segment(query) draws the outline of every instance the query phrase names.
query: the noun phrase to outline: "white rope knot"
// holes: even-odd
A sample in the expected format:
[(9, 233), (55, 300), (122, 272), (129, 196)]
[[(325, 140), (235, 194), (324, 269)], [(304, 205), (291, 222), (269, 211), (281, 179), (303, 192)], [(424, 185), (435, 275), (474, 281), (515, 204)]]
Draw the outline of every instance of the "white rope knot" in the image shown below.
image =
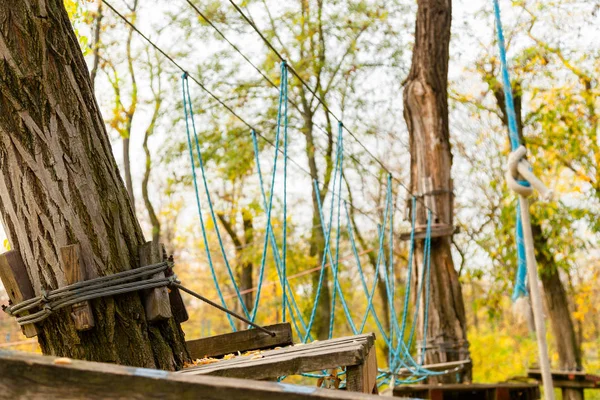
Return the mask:
[(507, 166), (507, 170), (505, 176), (509, 189), (510, 189), (519, 195), (526, 197), (530, 196), (533, 192), (533, 187), (531, 187), (527, 181), (523, 180), (519, 172), (519, 163), (523, 161), (527, 152), (525, 146), (521, 146), (509, 154)]

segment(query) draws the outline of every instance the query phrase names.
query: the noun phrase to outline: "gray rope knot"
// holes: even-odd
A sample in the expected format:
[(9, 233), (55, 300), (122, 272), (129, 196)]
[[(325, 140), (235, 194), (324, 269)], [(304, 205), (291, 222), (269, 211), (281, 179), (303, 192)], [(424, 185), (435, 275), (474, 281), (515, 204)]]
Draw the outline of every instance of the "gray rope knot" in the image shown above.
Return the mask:
[(178, 278), (176, 274), (175, 274), (174, 274), (168, 277), (168, 286), (171, 286), (182, 283), (178, 280)]
[[(43, 304), (48, 303), (50, 302), (49, 293), (44, 289), (41, 290), (40, 298), (40, 302)], [(45, 305), (44, 309), (46, 307)]]
[(509, 154), (506, 173), (505, 177), (509, 188), (510, 189), (519, 195), (526, 197), (530, 196), (533, 192), (533, 188), (528, 181), (520, 179), (521, 175), (519, 172), (519, 163), (526, 162), (524, 158), (527, 152), (525, 146), (521, 146)]

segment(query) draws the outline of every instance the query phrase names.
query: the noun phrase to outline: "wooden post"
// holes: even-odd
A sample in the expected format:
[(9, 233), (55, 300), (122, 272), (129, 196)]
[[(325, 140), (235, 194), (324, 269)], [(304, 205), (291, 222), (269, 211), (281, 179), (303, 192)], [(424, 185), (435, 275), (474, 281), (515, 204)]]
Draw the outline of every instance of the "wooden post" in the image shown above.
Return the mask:
[[(25, 265), (18, 250), (11, 250), (0, 255), (0, 277), (12, 304), (16, 304), (28, 299), (35, 297), (33, 288), (30, 281)], [(34, 323), (21, 326), (21, 328), (25, 336), (29, 338), (37, 336), (38, 330)], [(28, 315), (25, 312), (19, 315)]]
[[(165, 286), (162, 287), (146, 290), (144, 294), (145, 299), (144, 304), (146, 315), (148, 322), (157, 322), (172, 318), (171, 306), (169, 296), (169, 289)], [(154, 264), (163, 261), (163, 253), (160, 249), (160, 244), (149, 241), (142, 245), (139, 250), (140, 265), (143, 266)], [(165, 278), (165, 273), (161, 272), (152, 276), (154, 278)]]
[(369, 394), (378, 394), (377, 383), (377, 370), (378, 372), (375, 347), (372, 346), (368, 354), (365, 358), (363, 364), (346, 367), (347, 389), (348, 391), (368, 393)]
[[(86, 280), (87, 278), (86, 266), (81, 255), (80, 244), (74, 244), (60, 248), (60, 253), (63, 265), (63, 268), (67, 285)], [(89, 301), (83, 301), (72, 306), (71, 316), (78, 331), (84, 331), (92, 329), (95, 325), (93, 314)]]
[[(181, 324), (189, 319), (189, 315), (187, 311), (179, 289), (175, 287), (176, 288), (169, 288), (169, 298), (171, 306), (171, 310), (176, 321)], [(160, 247), (163, 255), (163, 259), (167, 259), (171, 262), (173, 262), (173, 257), (171, 256), (167, 258), (166, 250), (163, 244), (161, 244)], [(174, 275), (173, 269), (169, 269), (164, 274), (169, 277)]]

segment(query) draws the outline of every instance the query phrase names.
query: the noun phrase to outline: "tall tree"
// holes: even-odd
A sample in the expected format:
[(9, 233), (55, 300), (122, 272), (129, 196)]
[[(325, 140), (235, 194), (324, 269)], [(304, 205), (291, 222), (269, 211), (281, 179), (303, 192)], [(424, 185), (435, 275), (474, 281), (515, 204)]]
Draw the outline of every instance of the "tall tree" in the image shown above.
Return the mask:
[[(415, 40), (411, 69), (404, 88), (404, 113), (409, 131), (411, 162), (411, 191), (430, 198), (435, 213), (432, 217), (434, 223), (453, 225), (452, 188), (451, 172), (452, 162), (449, 131), (447, 86), (452, 7), (451, 0), (418, 0)], [(427, 325), (426, 360), (429, 364), (469, 358), (465, 311), (461, 287), (451, 254), (451, 239), (448, 235), (431, 239), (431, 288), (429, 312), (429, 320)], [(419, 277), (425, 253), (424, 242), (420, 241), (416, 244), (414, 268), (416, 272), (415, 277)], [(427, 211), (420, 201), (417, 206), (417, 223), (422, 226), (427, 224)], [(433, 379), (439, 381), (455, 381), (455, 376), (444, 376)], [(462, 380), (470, 380), (470, 368), (462, 372)], [(425, 319), (421, 316), (420, 321), (421, 327)], [(424, 297), (415, 301), (427, 301)]]
[[(105, 127), (94, 96), (89, 74), (62, 0), (25, 0), (17, 2), (1, 2), (0, 19), (5, 22), (0, 29), (0, 162), (0, 213), (12, 247), (21, 254), (36, 294), (65, 285), (65, 276), (58, 257), (59, 247), (78, 242), (90, 277), (107, 275), (138, 266), (138, 247), (144, 239), (113, 157)], [(39, 342), (44, 353), (100, 361), (173, 370), (179, 368), (189, 358), (180, 326), (172, 319), (153, 325), (147, 322), (139, 293), (91, 301), (97, 326), (84, 333), (77, 332), (66, 310), (55, 314), (40, 324)]]

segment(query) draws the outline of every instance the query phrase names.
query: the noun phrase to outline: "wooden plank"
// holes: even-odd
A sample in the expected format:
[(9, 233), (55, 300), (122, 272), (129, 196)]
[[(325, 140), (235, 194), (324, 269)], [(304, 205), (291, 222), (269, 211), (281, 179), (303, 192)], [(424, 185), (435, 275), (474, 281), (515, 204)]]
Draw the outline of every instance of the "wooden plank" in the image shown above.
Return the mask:
[(41, 400), (52, 398), (69, 400), (74, 399), (131, 399), (135, 400), (150, 399), (185, 400), (191, 399), (222, 400), (231, 399), (248, 400), (252, 399), (263, 400), (304, 400), (315, 399), (366, 400), (379, 398), (368, 394), (337, 391), (282, 383), (264, 382), (205, 376), (188, 376), (159, 370), (129, 367), (45, 356), (19, 352), (0, 351), (0, 389), (3, 398)]
[(288, 375), (346, 366), (358, 365), (363, 363), (374, 343), (374, 334), (366, 334), (357, 336), (316, 342), (304, 345), (298, 345), (281, 349), (261, 352), (260, 357), (252, 356), (244, 356), (207, 365), (192, 367), (179, 372), (183, 374), (207, 374), (221, 376), (257, 379), (266, 379), (279, 376)]
[[(432, 224), (431, 229), (431, 238), (439, 237), (450, 236), (458, 232), (458, 228), (451, 225), (443, 224)], [(421, 240), (425, 239), (426, 235), (426, 226), (422, 225), (423, 226), (416, 226), (414, 236), (415, 240)], [(400, 239), (404, 241), (410, 240), (411, 232), (405, 232), (400, 234)]]
[[(28, 275), (26, 267), (21, 257), (20, 253), (16, 250), (11, 250), (0, 255), (0, 278), (9, 297), (11, 304), (16, 304), (28, 299), (36, 297)], [(21, 327), (24, 334), (27, 338), (36, 337), (39, 331), (35, 324), (28, 324)], [(24, 316), (29, 314), (27, 311), (19, 315)]]
[[(176, 321), (180, 324), (189, 320), (189, 316), (179, 289), (175, 287), (176, 288), (168, 288), (169, 294), (169, 299), (171, 307), (171, 310)], [(165, 276), (169, 277), (174, 275), (174, 271), (172, 269), (168, 269), (165, 273)], [(167, 260), (166, 250), (163, 244), (161, 244), (161, 249), (163, 253), (163, 258)], [(168, 259), (171, 262), (173, 262), (173, 258), (171, 255)]]
[[(86, 280), (86, 267), (80, 252), (80, 244), (75, 244), (59, 248), (62, 261), (65, 278), (67, 285)], [(95, 325), (93, 314), (89, 301), (84, 301), (73, 305), (71, 309), (71, 316), (78, 331), (84, 331), (92, 329)]]
[(346, 371), (346, 384), (347, 390), (352, 391), (374, 394), (378, 394), (377, 383), (377, 375), (378, 371), (377, 366), (376, 353), (375, 348), (371, 348), (368, 355), (362, 364), (351, 366), (347, 366)]
[[(172, 317), (169, 295), (169, 289), (165, 286), (144, 291), (144, 304), (146, 315), (146, 319), (151, 323), (163, 321)], [(163, 261), (163, 255), (159, 245), (149, 241), (142, 245), (139, 250), (140, 265), (143, 266), (154, 264)], [(161, 272), (152, 276), (152, 278), (165, 278), (165, 273)]]
[[(521, 383), (523, 384), (507, 383), (500, 383), (498, 384), (439, 384), (401, 385), (395, 387), (393, 392), (394, 396), (419, 397), (424, 397), (422, 393), (428, 393), (427, 398), (432, 399), (436, 396), (442, 396), (438, 398), (444, 398), (446, 393), (451, 398), (458, 398), (468, 394), (481, 396), (480, 398), (485, 399), (489, 398), (494, 399), (500, 389), (500, 396), (508, 391), (510, 398), (519, 398), (525, 400), (536, 400), (540, 398), (539, 386), (535, 384)], [(421, 395), (416, 396), (417, 392)]]
[(256, 329), (252, 329), (220, 335), (187, 341), (187, 346), (191, 356), (194, 359), (208, 357), (219, 357), (231, 353), (244, 352), (252, 350), (260, 350), (278, 347), (288, 346), (293, 344), (291, 325), (288, 323), (283, 323), (267, 326), (265, 328), (277, 334), (273, 337), (266, 333)]
[[(572, 388), (577, 389), (581, 388), (586, 389), (600, 389), (600, 376), (587, 373), (583, 371), (567, 371), (553, 370), (551, 372), (555, 389), (556, 388)], [(533, 369), (528, 371), (528, 377), (538, 380), (541, 380), (541, 371), (538, 369)]]

